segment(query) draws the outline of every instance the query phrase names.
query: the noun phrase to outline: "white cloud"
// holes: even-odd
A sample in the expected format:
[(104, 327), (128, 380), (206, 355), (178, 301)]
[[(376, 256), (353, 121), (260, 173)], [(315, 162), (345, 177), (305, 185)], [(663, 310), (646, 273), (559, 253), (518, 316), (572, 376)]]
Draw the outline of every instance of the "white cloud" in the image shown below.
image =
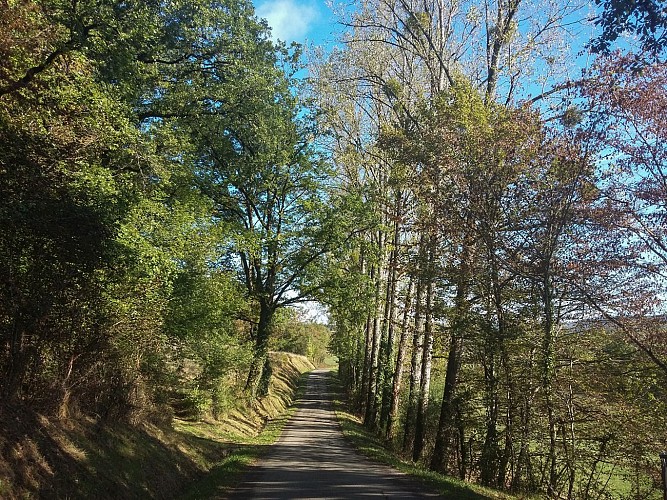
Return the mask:
[(311, 28), (312, 23), (318, 18), (318, 11), (313, 5), (305, 4), (301, 4), (293, 0), (268, 0), (258, 6), (256, 11), (258, 16), (267, 20), (272, 29), (272, 38), (289, 42), (294, 41), (303, 41)]

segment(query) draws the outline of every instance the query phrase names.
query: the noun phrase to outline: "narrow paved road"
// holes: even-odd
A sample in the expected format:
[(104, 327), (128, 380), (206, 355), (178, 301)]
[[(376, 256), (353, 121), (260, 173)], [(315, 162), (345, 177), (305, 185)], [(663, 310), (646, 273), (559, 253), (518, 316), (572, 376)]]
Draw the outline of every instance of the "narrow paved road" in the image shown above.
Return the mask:
[(438, 498), (433, 494), (419, 491), (418, 486), (401, 473), (390, 468), (370, 461), (355, 452), (343, 437), (333, 411), (327, 381), (328, 371), (316, 370), (309, 375), (305, 396), (298, 403), (296, 412), (286, 426), (280, 439), (271, 449), (264, 459), (249, 471), (243, 484), (232, 493), (231, 499), (320, 499), (389, 498), (411, 499), (418, 498)]

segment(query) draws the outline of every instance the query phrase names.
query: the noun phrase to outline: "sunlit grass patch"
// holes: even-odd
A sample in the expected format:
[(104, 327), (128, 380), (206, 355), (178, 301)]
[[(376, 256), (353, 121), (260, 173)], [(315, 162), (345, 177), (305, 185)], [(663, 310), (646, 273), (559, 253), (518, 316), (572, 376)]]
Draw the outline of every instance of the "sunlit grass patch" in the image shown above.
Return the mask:
[(238, 482), (247, 466), (257, 460), (279, 436), (293, 409), (288, 407), (296, 398), (297, 386), (305, 381), (302, 371), (313, 368), (303, 356), (279, 354), (274, 371), (278, 375), (263, 405), (252, 404), (245, 395), (239, 394), (234, 410), (220, 420), (175, 420), (172, 425), (144, 424), (136, 427), (119, 422), (100, 423), (91, 418), (52, 420), (37, 414), (26, 412), (5, 413), (0, 420), (0, 445), (6, 452), (0, 458), (0, 498), (201, 498), (221, 496)]
[[(181, 498), (185, 499), (214, 498), (218, 496), (223, 496), (239, 483), (248, 467), (259, 460), (279, 438), (285, 425), (297, 407), (292, 406), (288, 408), (283, 407), (281, 412), (268, 420), (260, 432), (253, 436), (246, 435), (233, 437), (233, 433), (228, 432), (229, 423), (225, 422), (215, 425), (199, 422), (195, 423), (181, 422), (181, 432), (188, 433), (206, 439), (219, 439), (223, 437), (228, 440), (227, 446), (230, 451), (228, 456), (210, 466), (207, 473), (184, 492)], [(301, 374), (293, 400), (298, 399), (305, 389), (307, 374)]]

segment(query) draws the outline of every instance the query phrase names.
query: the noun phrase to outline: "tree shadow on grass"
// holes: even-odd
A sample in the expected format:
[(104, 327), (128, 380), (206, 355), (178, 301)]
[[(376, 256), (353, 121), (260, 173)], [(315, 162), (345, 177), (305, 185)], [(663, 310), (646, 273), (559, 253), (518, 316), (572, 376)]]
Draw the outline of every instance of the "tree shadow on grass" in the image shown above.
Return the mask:
[(0, 408), (0, 478), (3, 482), (0, 497), (73, 498), (94, 498), (99, 499), (122, 498), (175, 498), (184, 487), (204, 474), (201, 462), (215, 463), (223, 461), (231, 452), (230, 446), (215, 440), (177, 433), (173, 430), (116, 424), (102, 427), (88, 420), (61, 422), (48, 419), (27, 408), (6, 408)]

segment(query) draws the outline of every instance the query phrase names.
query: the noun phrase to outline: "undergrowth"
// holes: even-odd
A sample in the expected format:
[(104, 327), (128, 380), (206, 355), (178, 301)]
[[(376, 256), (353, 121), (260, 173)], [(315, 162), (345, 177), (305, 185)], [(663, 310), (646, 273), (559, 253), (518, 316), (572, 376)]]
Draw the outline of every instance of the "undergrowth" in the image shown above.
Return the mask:
[(446, 498), (454, 498), (458, 500), (510, 500), (527, 499), (533, 497), (521, 497), (473, 484), (429, 470), (421, 465), (403, 460), (390, 449), (382, 439), (365, 428), (358, 417), (349, 412), (343, 394), (343, 390), (334, 371), (329, 382), (334, 386), (336, 397), (335, 404), (336, 414), (343, 433), (347, 440), (362, 454), (376, 461), (390, 466), (407, 474), (428, 488), (439, 493)]
[(299, 379), (304, 380), (303, 373), (314, 367), (304, 357), (282, 353), (272, 353), (274, 375), (269, 396), (251, 406), (241, 403), (221, 420), (197, 421), (174, 420), (171, 426), (113, 424), (101, 426), (93, 419), (52, 420), (26, 409), (4, 408), (0, 411), (0, 498), (97, 498), (154, 499), (183, 498), (216, 498), (233, 486), (247, 466), (263, 454), (267, 447), (277, 439), (292, 410), (287, 410), (294, 399)]

